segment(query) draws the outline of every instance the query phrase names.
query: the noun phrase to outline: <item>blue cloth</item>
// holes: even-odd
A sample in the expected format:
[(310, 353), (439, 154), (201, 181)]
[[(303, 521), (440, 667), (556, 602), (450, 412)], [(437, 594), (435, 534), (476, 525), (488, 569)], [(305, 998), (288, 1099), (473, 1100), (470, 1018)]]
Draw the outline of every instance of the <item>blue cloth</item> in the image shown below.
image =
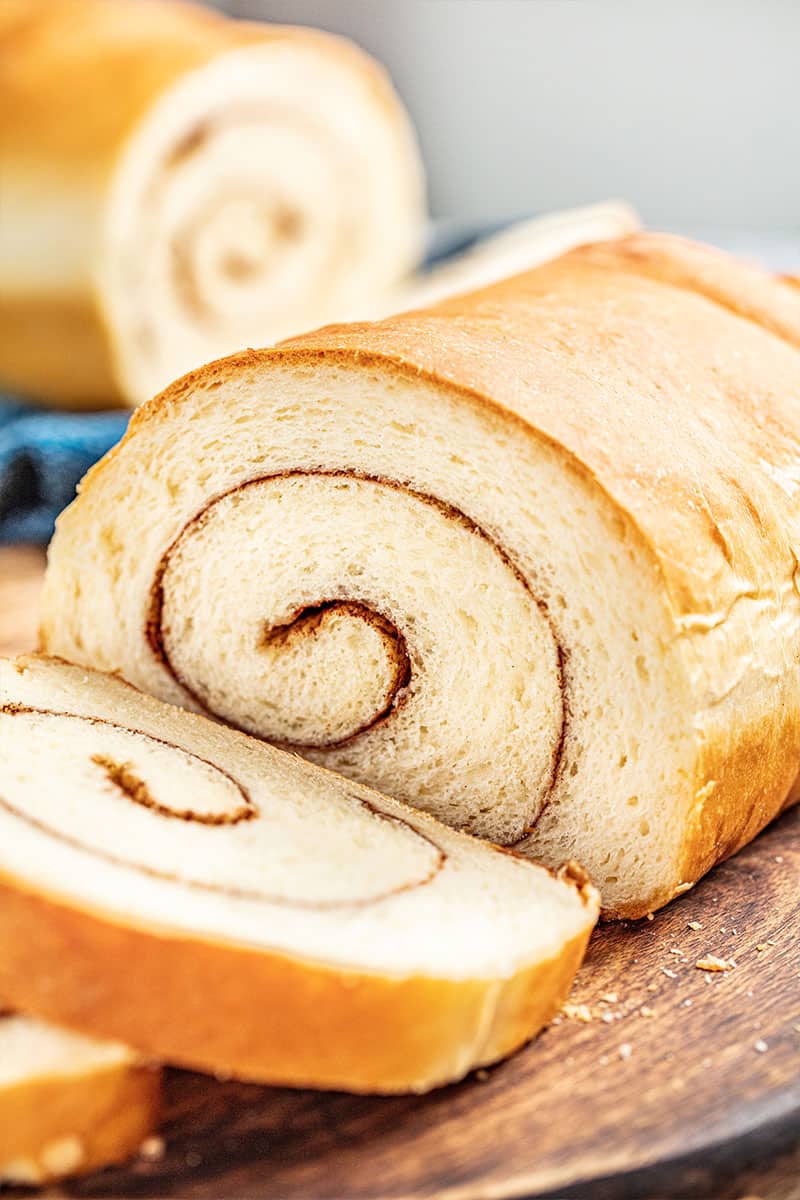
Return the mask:
[(0, 543), (46, 543), (52, 534), (55, 517), (74, 497), (76, 484), (91, 465), (116, 443), (125, 431), (130, 414), (126, 412), (107, 412), (84, 414), (64, 413), (29, 407), (11, 400), (0, 398)]

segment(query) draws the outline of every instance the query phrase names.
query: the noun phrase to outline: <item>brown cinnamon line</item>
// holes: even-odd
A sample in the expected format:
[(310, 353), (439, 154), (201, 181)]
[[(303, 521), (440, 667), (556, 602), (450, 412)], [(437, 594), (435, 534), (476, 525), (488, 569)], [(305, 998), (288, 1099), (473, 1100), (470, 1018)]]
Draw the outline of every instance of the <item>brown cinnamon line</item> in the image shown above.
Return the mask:
[[(171, 750), (202, 764), (221, 776), (236, 789), (242, 800), (240, 807), (224, 816), (199, 814), (189, 810), (173, 810), (140, 792), (134, 796), (133, 791), (121, 786), (119, 779), (110, 779), (129, 799), (165, 817), (211, 825), (226, 824), (236, 824), (243, 820), (249, 820), (260, 815), (248, 792), (240, 782), (217, 764), (170, 741), (161, 738), (134, 727), (123, 725), (105, 718), (88, 716), (67, 711), (45, 709), (16, 703), (0, 704), (0, 715), (39, 715), (67, 720), (74, 720), (93, 725), (100, 725), (133, 735)], [(118, 766), (104, 756), (91, 756), (94, 763), (105, 768)], [(137, 780), (141, 788), (147, 791), (144, 784)]]
[[(277, 479), (300, 478), (308, 476), (359, 480), (405, 492), (412, 497), (437, 509), (449, 520), (454, 520), (475, 535), (485, 540), (520, 582), (538, 608), (549, 628), (557, 654), (557, 670), (562, 703), (559, 733), (551, 755), (550, 779), (544, 801), (535, 819), (511, 845), (517, 845), (527, 837), (541, 817), (559, 777), (571, 712), (567, 670), (568, 651), (562, 646), (546, 602), (533, 591), (529, 581), (505, 549), (476, 522), (461, 510), (437, 497), (420, 491), (401, 481), (352, 469), (330, 469), (312, 467), (288, 469), (249, 479), (210, 498), (180, 530), (158, 562), (151, 586), (144, 631), (145, 639), (153, 655), (202, 712), (234, 728), (241, 728), (210, 710), (173, 666), (164, 643), (163, 610), (164, 605), (163, 580), (171, 555), (185, 535), (193, 526), (201, 524), (212, 507), (220, 501), (251, 486)], [(403, 645), (409, 665), (408, 681), (392, 697), (386, 707), (371, 720), (340, 742), (328, 743), (324, 748), (333, 749), (350, 743), (363, 733), (384, 723), (406, 699), (412, 676), (405, 638), (384, 615), (361, 604), (377, 620), (387, 622)], [(303, 743), (283, 742), (283, 746), (300, 751), (317, 748)]]
[[(186, 887), (191, 890), (223, 895), (230, 898), (310, 911), (324, 911), (363, 907), (386, 900), (405, 892), (429, 885), (443, 868), (448, 858), (447, 852), (430, 837), (410, 822), (392, 814), (385, 813), (362, 797), (348, 791), (343, 793), (349, 800), (360, 805), (378, 819), (405, 828), (436, 852), (435, 861), (424, 877), (360, 900), (306, 901), (277, 896), (264, 891), (213, 884), (183, 878), (171, 872), (161, 871), (87, 844), (78, 838), (58, 830), (18, 808), (0, 794), (0, 808), (18, 820), (48, 837), (116, 866), (132, 870), (149, 877)], [(91, 725), (103, 725), (131, 735), (138, 736), (179, 752), (208, 766), (231, 782), (243, 796), (248, 807), (248, 816), (239, 819), (260, 819), (261, 815), (241, 783), (220, 766), (170, 741), (153, 736), (137, 728), (122, 725), (107, 719), (63, 711), (44, 709), (14, 703), (0, 706), (0, 715), (33, 715), (85, 722)], [(156, 814), (203, 822), (202, 816), (169, 810), (158, 804), (151, 809)], [(221, 823), (215, 820), (213, 827), (219, 827)]]
[[(229, 127), (262, 123), (267, 119), (278, 119), (316, 139), (318, 132), (328, 132), (314, 120), (287, 105), (258, 103), (249, 105), (242, 103), (220, 113), (202, 118), (183, 135), (164, 160), (163, 169), (154, 177), (145, 199), (150, 209), (156, 202), (157, 194), (169, 174), (203, 150), (212, 137)], [(175, 289), (183, 305), (196, 321), (207, 325), (214, 323), (214, 311), (200, 291), (192, 264), (192, 258), (188, 248), (200, 220), (196, 219), (182, 228), (171, 247)], [(302, 223), (299, 214), (280, 204), (276, 209), (279, 232), (289, 240), (298, 239)], [(334, 243), (333, 251), (329, 256), (333, 264), (342, 257), (348, 243), (343, 233)], [(256, 194), (251, 191), (242, 193), (248, 195)], [(226, 192), (226, 199), (234, 193)]]
[(250, 819), (257, 815), (253, 806), (237, 810), (232, 813), (214, 813), (200, 814), (188, 809), (180, 810), (172, 809), (162, 804), (153, 797), (146, 783), (136, 773), (131, 763), (119, 763), (107, 756), (100, 754), (91, 756), (91, 761), (102, 769), (108, 781), (128, 799), (140, 806), (155, 812), (159, 815), (210, 826), (231, 825)]
[(384, 615), (361, 602), (331, 599), (296, 610), (289, 620), (278, 625), (264, 628), (260, 645), (266, 647), (287, 644), (296, 637), (315, 636), (322, 626), (328, 612), (345, 613), (361, 619), (378, 631), (387, 645), (393, 668), (392, 675), (383, 706), (370, 721), (346, 737), (332, 740), (318, 740), (311, 744), (295, 742), (280, 744), (293, 748), (331, 749), (344, 746), (362, 733), (380, 723), (393, 711), (397, 710), (405, 700), (411, 677), (411, 662), (405, 637)]

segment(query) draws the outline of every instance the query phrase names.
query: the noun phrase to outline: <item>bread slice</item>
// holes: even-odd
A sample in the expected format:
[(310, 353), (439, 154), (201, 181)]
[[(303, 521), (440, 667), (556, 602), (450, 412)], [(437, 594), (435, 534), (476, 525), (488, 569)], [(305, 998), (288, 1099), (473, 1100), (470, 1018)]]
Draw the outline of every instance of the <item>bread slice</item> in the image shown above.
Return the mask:
[(160, 1072), (144, 1064), (133, 1052), (118, 1044), (89, 1039), (35, 1019), (0, 1011), (0, 1185), (37, 1185), (76, 1174), (84, 1174), (121, 1161), (132, 1155), (157, 1125), (160, 1104)]
[(167, 0), (3, 0), (0, 4), (0, 171), (3, 211), (0, 232), (0, 388), (71, 406), (107, 407), (110, 402), (137, 403), (204, 358), (238, 349), (243, 341), (262, 345), (330, 320), (364, 315), (416, 267), (425, 234), (424, 191), (420, 158), (406, 112), (383, 70), (355, 45), (316, 30), (233, 20), (209, 7)]
[(554, 211), (518, 222), (484, 238), (430, 270), (425, 274), (404, 284), (381, 306), (379, 302), (372, 311), (362, 314), (372, 318), (415, 308), (428, 307), (451, 296), (485, 287), (508, 276), (529, 270), (559, 256), (576, 247), (600, 241), (612, 241), (641, 230), (641, 222), (631, 206), (621, 201), (611, 201), (576, 208)]
[(146, 697), (119, 680), (51, 660), (0, 661), (0, 992), (21, 1008), (95, 1035), (118, 1038), (157, 1059), (264, 1082), (382, 1092), (426, 1090), (510, 1053), (544, 1025), (564, 998), (598, 914), (597, 896), (577, 867), (556, 878), (544, 869), (454, 832), (423, 815), (237, 732)]
[(195, 371), (139, 411), (122, 443), (85, 481), (79, 498), (58, 522), (45, 591), (42, 643), (46, 651), (112, 671), (164, 699), (198, 708), (428, 811), (452, 824), (555, 865), (571, 856), (586, 865), (610, 915), (639, 916), (664, 903), (749, 839), (794, 798), (800, 760), (800, 508), (800, 294), (772, 277), (705, 248), (664, 236), (638, 235), (577, 250), (539, 269), (434, 307), (372, 324), (326, 328), (271, 351), (248, 352)]

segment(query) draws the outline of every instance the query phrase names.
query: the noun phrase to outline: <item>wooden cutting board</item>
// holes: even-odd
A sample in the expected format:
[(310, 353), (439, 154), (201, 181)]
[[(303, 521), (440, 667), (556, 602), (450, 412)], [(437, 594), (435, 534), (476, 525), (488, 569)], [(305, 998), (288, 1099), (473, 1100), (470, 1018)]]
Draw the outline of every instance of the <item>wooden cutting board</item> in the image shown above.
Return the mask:
[[(548, 1195), (590, 1198), (703, 1197), (724, 1200), (753, 1193), (780, 1200), (800, 1197), (800, 1116), (800, 815), (799, 811), (788, 814), (752, 845), (651, 921), (602, 927), (596, 934), (565, 1016), (509, 1062), (429, 1096), (385, 1099), (262, 1088), (219, 1082), (176, 1070), (168, 1076), (164, 1156), (69, 1185), (65, 1191), (75, 1196), (242, 1197), (256, 1198), (489, 1200)], [(43, 559), (37, 552), (0, 552), (0, 643), (6, 652), (30, 646)], [(709, 973), (695, 965), (710, 954), (735, 963), (729, 970)], [(780, 1155), (780, 1161), (765, 1173), (764, 1160)]]

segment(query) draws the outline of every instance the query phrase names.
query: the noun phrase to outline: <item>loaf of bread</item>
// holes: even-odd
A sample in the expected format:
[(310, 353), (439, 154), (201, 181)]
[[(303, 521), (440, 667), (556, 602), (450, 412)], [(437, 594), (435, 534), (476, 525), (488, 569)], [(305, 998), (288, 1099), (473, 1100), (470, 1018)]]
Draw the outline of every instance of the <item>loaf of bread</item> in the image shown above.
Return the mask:
[(116, 1038), (156, 1059), (263, 1082), (376, 1092), (423, 1091), (514, 1051), (552, 1016), (566, 995), (598, 913), (597, 895), (576, 866), (559, 875), (451, 830), (428, 817), (233, 730), (142, 695), (118, 679), (48, 660), (0, 661), (0, 990), (16, 1007), (94, 1035)]
[(448, 823), (553, 864), (573, 856), (586, 866), (610, 915), (638, 916), (664, 903), (752, 837), (793, 798), (800, 757), (800, 506), (800, 295), (775, 279), (708, 249), (665, 236), (636, 236), (575, 251), (528, 274), (381, 323), (327, 328), (271, 351), (243, 353), (193, 372), (138, 412), (123, 443), (92, 472), (60, 524), (51, 550), (42, 635), (46, 651), (114, 672), (168, 701), (195, 707), (422, 808)]
[(411, 270), (420, 253), (424, 210), (419, 157), (405, 112), (380, 68), (347, 42), (313, 31), (232, 21), (211, 10), (165, 0), (5, 0), (0, 5), (0, 176), (3, 194), (0, 227), (0, 388), (87, 408), (140, 401), (198, 362), (249, 343), (263, 345), (328, 320), (358, 316)]
[(160, 1075), (157, 1069), (144, 1065), (132, 1052), (117, 1044), (95, 1041), (37, 1020), (6, 1011), (0, 1012), (0, 1185), (37, 1185), (72, 1175), (86, 1173), (122, 1161), (132, 1155), (157, 1125), (160, 1100)]

